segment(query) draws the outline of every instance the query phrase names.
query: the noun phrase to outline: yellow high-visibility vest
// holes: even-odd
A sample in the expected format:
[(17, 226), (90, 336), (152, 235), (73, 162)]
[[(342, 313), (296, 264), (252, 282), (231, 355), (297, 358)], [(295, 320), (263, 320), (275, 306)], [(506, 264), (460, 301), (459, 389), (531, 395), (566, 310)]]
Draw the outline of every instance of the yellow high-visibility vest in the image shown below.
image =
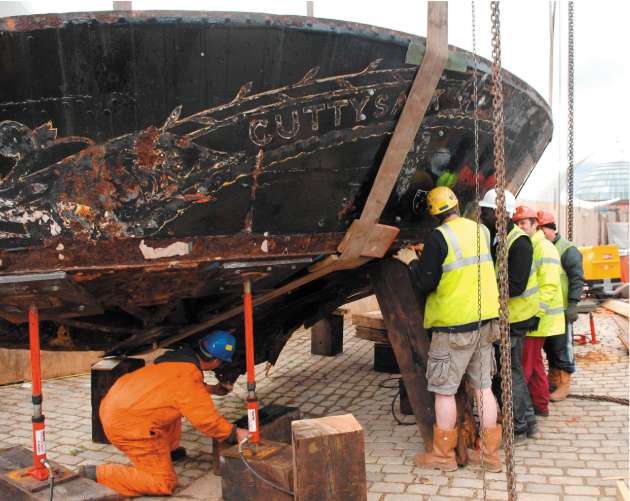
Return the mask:
[[(563, 305), (566, 311), (568, 305), (568, 276), (565, 271), (561, 265), (560, 277), (562, 292), (563, 301)], [(572, 242), (561, 237), (554, 243), (554, 244), (561, 258), (566, 251), (570, 248), (575, 246)]]
[[(508, 304), (509, 316), (509, 323), (514, 323), (526, 320), (535, 316), (539, 310), (538, 288), (537, 275), (534, 266), (534, 261), (532, 261), (529, 278), (526, 286), (526, 290), (519, 296), (509, 298)], [(518, 226), (514, 226), (507, 236), (507, 249), (508, 253), (513, 243), (520, 237), (524, 236), (529, 238), (525, 232), (521, 230)]]
[(458, 217), (436, 228), (443, 234), (448, 247), (448, 253), (442, 264), (442, 274), (437, 289), (428, 295), (425, 308), (424, 328), (451, 327), (473, 323), (479, 320), (478, 293), (478, 266), (480, 267), (481, 287), (481, 321), (498, 317), (498, 290), (490, 250), (490, 237), (488, 229), (482, 225), (480, 229), (479, 256), (477, 254), (477, 224), (469, 219)]
[(540, 322), (537, 330), (526, 334), (529, 336), (546, 337), (565, 333), (565, 321), (560, 278), (560, 257), (554, 245), (546, 239), (542, 231), (538, 230), (531, 238), (534, 252), (534, 266), (538, 280), (539, 312)]

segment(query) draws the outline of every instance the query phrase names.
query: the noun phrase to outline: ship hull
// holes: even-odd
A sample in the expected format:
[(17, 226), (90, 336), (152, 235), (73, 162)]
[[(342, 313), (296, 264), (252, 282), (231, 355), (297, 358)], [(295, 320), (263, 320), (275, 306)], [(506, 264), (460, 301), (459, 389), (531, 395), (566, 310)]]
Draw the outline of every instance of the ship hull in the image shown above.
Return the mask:
[[(2, 67), (0, 118), (0, 313), (0, 346), (25, 346), (26, 307), (35, 301), (46, 323), (44, 344), (61, 349), (100, 349), (129, 354), (150, 349), (179, 330), (239, 305), (243, 273), (254, 273), (254, 295), (265, 293), (307, 273), (312, 264), (335, 253), (346, 231), (360, 215), (424, 51), (424, 39), (369, 26), (320, 19), (232, 13), (136, 12), (32, 16), (0, 19), (0, 63)], [(477, 61), (480, 171), (476, 180), (474, 170), (473, 55), (451, 46), (449, 60), (380, 222), (401, 229), (392, 250), (408, 242), (420, 242), (435, 223), (424, 212), (424, 195), (437, 184), (454, 188), (464, 209), (471, 204), (477, 182), (482, 193), (494, 186), (489, 62)], [(343, 303), (372, 293), (366, 266), (333, 274), (256, 308), (257, 361), (274, 361), (287, 338), (299, 325), (312, 323)], [(518, 191), (550, 140), (552, 131), (549, 108), (534, 90), (504, 70), (506, 161), (509, 189)], [(242, 337), (242, 320), (232, 317), (221, 324)]]

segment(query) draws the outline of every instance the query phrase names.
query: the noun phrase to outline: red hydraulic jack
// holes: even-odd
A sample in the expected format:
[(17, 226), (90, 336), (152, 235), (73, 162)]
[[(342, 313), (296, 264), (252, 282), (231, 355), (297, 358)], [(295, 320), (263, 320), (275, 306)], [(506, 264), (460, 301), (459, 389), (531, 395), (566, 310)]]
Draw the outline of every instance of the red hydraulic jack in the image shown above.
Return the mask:
[[(252, 458), (263, 459), (270, 457), (281, 451), (277, 444), (267, 442), (260, 439), (259, 403), (256, 393), (255, 360), (252, 292), (251, 277), (257, 274), (244, 274), (244, 313), (247, 387), (248, 438), (238, 445), (241, 455), (244, 462), (246, 457)], [(246, 450), (242, 449), (245, 444), (249, 445)]]
[(38, 310), (36, 306), (30, 305), (28, 314), (30, 354), (31, 358), (33, 415), (32, 420), (33, 446), (33, 466), (27, 471), (31, 476), (40, 481), (48, 480), (49, 472), (47, 468), (45, 438), (45, 417), (42, 412), (42, 401), (43, 403), (40, 351), (39, 320)]
[(590, 341), (587, 337), (587, 334), (575, 334), (574, 337), (577, 343), (581, 345), (590, 344), (597, 344), (600, 342), (597, 340), (594, 319), (592, 312), (589, 312), (590, 337)]
[(254, 347), (253, 312), (251, 278), (248, 276), (244, 276), (244, 314), (245, 336), (246, 361), (247, 379), (247, 403), (248, 423), (249, 437), (248, 442), (253, 445), (255, 449), (260, 440), (259, 427), (259, 406), (256, 394), (255, 362)]

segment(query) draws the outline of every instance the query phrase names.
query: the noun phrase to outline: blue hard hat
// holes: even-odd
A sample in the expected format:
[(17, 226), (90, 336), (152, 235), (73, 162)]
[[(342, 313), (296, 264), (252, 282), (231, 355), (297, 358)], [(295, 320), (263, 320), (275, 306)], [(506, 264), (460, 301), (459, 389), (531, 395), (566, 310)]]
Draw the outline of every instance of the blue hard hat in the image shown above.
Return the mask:
[(231, 363), (235, 347), (235, 337), (226, 331), (219, 330), (202, 337), (198, 344), (198, 350), (200, 354), (204, 359), (209, 360), (213, 358), (216, 358), (225, 362)]

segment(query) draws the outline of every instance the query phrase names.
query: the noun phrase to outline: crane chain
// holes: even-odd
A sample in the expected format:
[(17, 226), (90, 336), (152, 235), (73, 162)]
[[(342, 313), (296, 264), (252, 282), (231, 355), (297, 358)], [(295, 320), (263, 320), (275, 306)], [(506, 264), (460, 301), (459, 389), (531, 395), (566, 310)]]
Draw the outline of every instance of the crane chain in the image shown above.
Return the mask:
[(567, 193), (567, 239), (572, 241), (574, 236), (574, 206), (573, 202), (574, 188), (574, 2), (569, 0), (568, 5), (568, 134), (567, 155), (568, 159), (567, 174), (567, 182), (568, 186)]
[(501, 63), (500, 10), (498, 1), (491, 1), (492, 42), (492, 95), (494, 138), (494, 165), (496, 177), (496, 188), (497, 254), (499, 293), (499, 320), (501, 363), (502, 408), (503, 412), (503, 437), (505, 454), (508, 500), (512, 501), (517, 499), (514, 457), (511, 364), (511, 345), (509, 333), (508, 302), (507, 238), (507, 224), (505, 214), (505, 189), (504, 130), (503, 99)]
[[(480, 246), (481, 238), (481, 209), (479, 204), (480, 200), (479, 163), (479, 130), (478, 107), (478, 79), (477, 75), (478, 61), (476, 42), (476, 14), (475, 1), (471, 0), (472, 32), (473, 66), (473, 118), (474, 140), (475, 209), (475, 221), (477, 224), (476, 244), (477, 260), (477, 293), (478, 333), (481, 333), (482, 304), (481, 295), (481, 250)], [(484, 460), (484, 446), (486, 438), (485, 429), (483, 426), (483, 415), (484, 401), (483, 392), (480, 392), (479, 405), (478, 411), (480, 420), (480, 457), (482, 477), (482, 499), (485, 501), (487, 496)], [(483, 357), (481, 357), (481, 367), (482, 381), (484, 372)]]

